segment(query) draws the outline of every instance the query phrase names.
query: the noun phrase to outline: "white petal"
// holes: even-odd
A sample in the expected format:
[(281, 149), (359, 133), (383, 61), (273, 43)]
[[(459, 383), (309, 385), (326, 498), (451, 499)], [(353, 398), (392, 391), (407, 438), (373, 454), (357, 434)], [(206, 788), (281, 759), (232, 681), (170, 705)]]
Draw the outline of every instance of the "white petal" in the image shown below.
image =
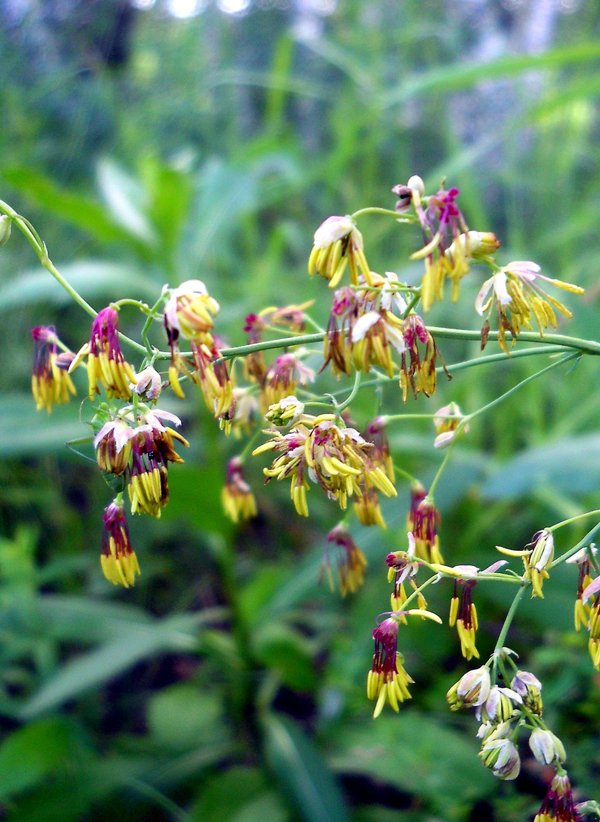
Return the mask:
[(382, 319), (380, 313), (375, 311), (369, 311), (361, 316), (354, 325), (352, 329), (351, 342), (355, 343), (364, 338), (370, 328)]
[(346, 236), (353, 230), (354, 226), (352, 219), (348, 216), (331, 216), (322, 223), (315, 232), (314, 237), (314, 245), (316, 248), (323, 249)]
[(493, 276), (493, 285), (495, 294), (498, 301), (501, 305), (507, 305), (511, 302), (511, 298), (507, 290), (506, 281), (507, 277), (505, 271), (501, 271)]
[(480, 290), (477, 295), (475, 302), (475, 308), (478, 314), (482, 317), (484, 312), (483, 307), (493, 283), (494, 278), (492, 277), (484, 282)]
[(600, 592), (600, 576), (598, 576), (585, 588), (582, 595), (582, 599), (585, 604), (592, 596), (594, 596)]
[(97, 448), (99, 443), (105, 436), (115, 428), (116, 424), (115, 420), (110, 420), (104, 424), (95, 437), (93, 441), (94, 448)]
[(514, 261), (503, 267), (503, 271), (508, 271), (523, 279), (530, 281), (534, 280), (540, 273), (541, 269), (539, 265), (531, 261)]
[(179, 417), (169, 412), (161, 410), (157, 408), (145, 415), (147, 420), (150, 417), (154, 417), (171, 422), (177, 426), (181, 426), (181, 421)]

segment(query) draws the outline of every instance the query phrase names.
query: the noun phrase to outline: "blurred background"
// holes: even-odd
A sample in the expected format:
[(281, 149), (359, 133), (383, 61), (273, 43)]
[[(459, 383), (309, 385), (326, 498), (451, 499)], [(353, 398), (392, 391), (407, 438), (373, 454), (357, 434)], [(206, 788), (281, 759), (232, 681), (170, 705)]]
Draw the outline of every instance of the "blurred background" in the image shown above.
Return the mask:
[[(433, 191), (444, 177), (463, 191), (459, 200), (471, 228), (495, 231), (504, 244), (498, 259), (535, 259), (547, 274), (586, 286), (585, 298), (569, 301), (577, 316), (560, 331), (582, 337), (598, 337), (599, 181), (600, 6), (579, 0), (70, 0), (0, 0), (0, 50), (4, 80), (0, 89), (0, 196), (33, 221), (57, 266), (97, 309), (125, 295), (153, 302), (163, 285), (199, 276), (222, 305), (218, 326), (230, 345), (243, 344), (243, 316), (271, 304), (315, 299), (314, 315), (324, 322), (331, 298), (324, 282), (308, 282), (305, 266), (315, 228), (326, 217), (369, 205), (394, 206), (391, 186), (419, 173)], [(384, 556), (405, 547), (406, 485), (384, 507), (388, 530), (351, 528), (370, 565), (364, 589), (343, 600), (318, 580), (326, 533), (338, 521), (337, 508), (311, 493), (309, 521), (294, 515), (286, 487), (262, 486), (263, 457), (246, 466), (261, 512), (251, 523), (235, 528), (222, 514), (220, 496), (226, 460), (243, 446), (222, 436), (197, 395), (167, 407), (181, 416), (191, 447), (170, 473), (171, 500), (160, 521), (135, 518), (130, 527), (143, 574), (132, 591), (112, 588), (100, 572), (101, 511), (112, 497), (83, 444), (76, 453), (63, 444), (90, 435), (77, 402), (37, 416), (29, 392), (32, 326), (52, 323), (75, 351), (89, 335), (89, 321), (39, 266), (22, 237), (16, 232), (0, 256), (1, 390), (0, 401), (0, 817), (21, 822), (117, 819), (229, 822), (392, 822), (503, 821), (531, 819), (551, 777), (523, 750), (523, 769), (515, 784), (496, 781), (478, 762), (474, 717), (448, 713), (444, 693), (467, 669), (449, 627), (414, 623), (400, 635), (407, 670), (415, 680), (412, 702), (373, 721), (365, 692), (376, 615), (390, 607)], [(487, 565), (496, 559), (495, 544), (521, 548), (539, 528), (598, 505), (600, 447), (596, 364), (589, 360), (533, 383), (477, 422), (456, 452), (435, 496), (443, 514), (442, 548), (448, 562)], [(507, 642), (544, 684), (545, 718), (565, 742), (579, 798), (593, 797), (600, 774), (600, 694), (583, 637), (571, 629), (577, 570), (563, 565), (546, 586), (546, 599), (524, 602)], [(548, 362), (539, 357), (457, 372), (430, 403), (409, 401), (408, 410), (431, 411), (452, 400), (471, 412)], [(418, 238), (388, 222), (366, 217), (362, 224), (371, 266), (414, 282), (421, 268), (406, 261)], [(429, 424), (412, 421), (389, 430), (396, 461), (427, 483), (439, 463)], [(484, 660), (491, 651), (507, 608), (507, 592), (481, 584), (474, 591), (482, 625), (478, 644)], [(473, 303), (482, 275), (475, 270), (455, 307), (446, 302), (427, 315), (432, 324), (478, 329)], [(402, 412), (398, 389), (363, 394), (352, 407), (359, 427), (379, 410)], [(448, 364), (477, 355), (477, 343), (441, 342)], [(431, 592), (430, 607), (444, 615), (453, 590), (442, 583)], [(593, 521), (558, 532), (558, 550), (576, 543)], [(133, 336), (141, 331), (140, 315), (124, 308), (121, 322)], [(323, 376), (317, 384), (323, 391), (344, 387)]]

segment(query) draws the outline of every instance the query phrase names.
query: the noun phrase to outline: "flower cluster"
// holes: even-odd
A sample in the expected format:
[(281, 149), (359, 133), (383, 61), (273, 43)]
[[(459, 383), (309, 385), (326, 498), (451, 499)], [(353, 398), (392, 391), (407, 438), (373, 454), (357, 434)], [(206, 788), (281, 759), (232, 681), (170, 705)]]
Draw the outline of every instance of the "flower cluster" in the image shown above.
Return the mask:
[[(335, 375), (350, 374), (354, 371), (368, 372), (374, 367), (382, 368), (390, 378), (398, 371), (404, 402), (410, 391), (416, 397), (420, 392), (429, 397), (436, 391), (436, 364), (439, 354), (437, 344), (420, 317), (414, 312), (407, 313), (407, 304), (397, 289), (397, 276), (390, 271), (383, 277), (372, 272), (369, 287), (362, 280), (359, 288), (344, 287), (335, 292), (324, 341), (324, 369), (330, 362)], [(397, 360), (392, 357), (395, 351)]]
[(335, 499), (342, 510), (346, 510), (348, 498), (354, 495), (360, 497), (373, 487), (389, 497), (397, 495), (396, 489), (381, 466), (371, 459), (370, 454), (372, 447), (355, 429), (340, 424), (335, 414), (325, 414), (318, 416), (303, 414), (287, 433), (270, 429), (265, 432), (271, 436), (270, 440), (253, 451), (255, 455), (271, 450), (277, 454), (271, 466), (264, 469), (265, 481), (290, 479), (290, 495), (298, 514), (308, 517), (307, 493), (311, 482), (320, 485), (330, 499)]
[[(518, 669), (509, 650), (501, 647), (525, 587), (539, 599), (555, 562), (554, 531), (571, 520), (542, 529), (523, 550), (498, 549), (523, 560), (523, 573), (496, 574), (503, 560), (481, 571), (475, 565), (445, 565), (440, 546), (441, 516), (433, 496), (452, 450), (448, 451), (428, 490), (393, 457), (387, 435), (388, 423), (414, 415), (375, 416), (364, 428), (352, 422), (368, 405), (354, 402), (359, 390), (376, 384), (378, 403), (387, 382), (398, 382), (397, 399), (428, 398), (436, 392), (438, 374), (449, 374), (435, 339), (462, 333), (427, 326), (422, 317), (449, 289), (452, 302), (458, 300), (461, 281), (479, 264), (492, 275), (476, 286), (475, 310), (483, 319), (481, 347), (493, 336), (507, 355), (523, 330), (537, 328), (540, 336), (558, 325), (558, 316), (571, 317), (570, 309), (547, 292), (549, 285), (577, 295), (583, 288), (545, 276), (534, 261), (495, 262), (500, 243), (493, 232), (470, 230), (459, 206), (459, 189), (453, 186), (427, 194), (420, 176), (391, 189), (398, 199), (395, 209), (364, 209), (352, 215), (329, 217), (316, 229), (307, 273), (324, 278), (333, 292), (325, 330), (307, 312), (313, 301), (280, 306), (251, 306), (243, 327), (247, 344), (230, 349), (215, 327), (221, 307), (201, 280), (188, 280), (175, 287), (165, 286), (153, 308), (128, 298), (106, 306), (94, 316), (88, 341), (73, 355), (50, 326), (35, 327), (32, 390), (38, 411), (67, 401), (76, 393), (71, 374), (85, 363), (96, 462), (114, 497), (104, 510), (100, 567), (109, 583), (132, 588), (141, 569), (131, 542), (124, 502), (128, 497), (130, 512), (159, 518), (169, 499), (169, 464), (184, 462), (176, 449), (189, 443), (177, 430), (182, 422), (174, 413), (155, 407), (164, 390), (183, 400), (188, 386), (197, 386), (210, 413), (225, 434), (250, 438), (240, 455), (228, 459), (221, 499), (226, 516), (237, 524), (256, 516), (258, 507), (245, 473), (245, 460), (266, 420), (267, 441), (252, 450), (254, 456), (270, 452), (272, 463), (263, 469), (266, 485), (274, 479), (288, 481), (296, 513), (308, 518), (308, 491), (316, 485), (345, 512), (350, 500), (360, 525), (386, 527), (379, 497), (397, 497), (397, 476), (411, 482), (405, 550), (388, 550), (386, 560), (391, 610), (381, 615), (373, 632), (374, 652), (366, 690), (377, 718), (387, 703), (396, 713), (414, 684), (398, 646), (400, 630), (409, 630), (410, 616), (442, 622), (428, 607), (424, 592), (429, 585), (449, 578), (453, 584), (448, 623), (457, 633), (463, 658), (480, 659), (475, 587), (486, 578), (518, 583), (519, 591), (487, 664), (466, 673), (447, 692), (450, 710), (470, 709), (477, 718), (480, 762), (502, 780), (516, 780), (521, 768), (520, 735), (527, 734), (532, 757), (555, 773), (535, 822), (568, 822), (579, 819), (566, 770), (564, 745), (543, 721), (542, 684), (533, 673)], [(371, 210), (418, 229), (422, 239), (409, 260), (422, 263), (421, 281), (403, 282), (395, 271), (372, 272), (356, 220)], [(321, 572), (345, 598), (363, 585), (368, 561), (348, 528), (351, 511), (329, 533)], [(570, 558), (579, 567), (574, 626), (589, 631), (589, 650), (594, 666), (600, 670), (600, 572), (592, 545)], [(435, 427), (435, 449), (454, 445), (473, 419), (496, 402), (464, 416), (454, 401), (425, 416)], [(120, 309), (124, 306), (137, 306), (146, 317), (139, 344), (119, 331)], [(354, 383), (344, 401), (313, 387), (328, 366), (336, 379), (354, 376)], [(121, 348), (122, 341), (143, 355), (138, 373)], [(158, 327), (166, 337), (166, 351), (150, 342)], [(305, 346), (323, 341), (322, 358)], [(0, 243), (7, 236), (4, 216), (0, 216)], [(283, 329), (288, 336), (274, 340), (268, 336)], [(314, 408), (332, 410), (315, 416), (306, 412)], [(304, 334), (307, 324), (319, 333)]]
[(127, 487), (132, 513), (143, 513), (159, 518), (163, 507), (167, 504), (169, 496), (168, 485), (168, 462), (180, 463), (184, 461), (174, 450), (176, 441), (186, 446), (188, 441), (171, 427), (163, 425), (162, 421), (167, 421), (179, 426), (182, 422), (173, 414), (156, 408), (151, 410), (141, 404), (137, 407), (126, 406), (120, 410), (117, 416), (106, 421), (94, 438), (98, 464), (101, 469), (116, 476), (123, 476)]

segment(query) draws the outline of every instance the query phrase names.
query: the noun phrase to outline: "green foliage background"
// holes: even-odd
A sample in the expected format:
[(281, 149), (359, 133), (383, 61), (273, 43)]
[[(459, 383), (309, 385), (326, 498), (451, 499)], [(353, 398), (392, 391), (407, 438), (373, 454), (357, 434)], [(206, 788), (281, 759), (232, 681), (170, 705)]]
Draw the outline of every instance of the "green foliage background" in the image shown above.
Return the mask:
[[(432, 188), (444, 176), (462, 190), (462, 204), (471, 228), (496, 231), (503, 243), (502, 259), (534, 259), (549, 274), (587, 287), (566, 333), (598, 339), (598, 80), (600, 11), (595, 3), (563, 4), (544, 43), (533, 42), (543, 3), (472, 4), (388, 0), (304, 6), (251, 5), (244, 15), (227, 15), (212, 5), (193, 18), (177, 20), (161, 6), (134, 12), (121, 0), (74, 3), (65, 18), (56, 3), (34, 4), (17, 20), (8, 1), (0, 5), (3, 127), (0, 131), (2, 196), (33, 221), (60, 269), (96, 308), (124, 295), (152, 301), (164, 284), (199, 276), (222, 304), (221, 326), (230, 344), (241, 344), (243, 316), (270, 303), (315, 299), (318, 318), (327, 317), (329, 296), (323, 282), (307, 282), (305, 267), (314, 229), (324, 217), (371, 205), (393, 206), (391, 186), (419, 172)], [(371, 562), (365, 589), (343, 602), (317, 583), (325, 536), (337, 513), (314, 493), (308, 522), (293, 515), (285, 488), (262, 489), (261, 464), (248, 466), (261, 511), (257, 521), (236, 529), (222, 515), (219, 494), (226, 460), (237, 447), (222, 437), (195, 396), (170, 409), (183, 416), (191, 445), (184, 464), (170, 471), (171, 500), (160, 522), (136, 519), (130, 527), (144, 573), (133, 591), (113, 590), (101, 576), (98, 560), (101, 512), (111, 496), (93, 464), (63, 447), (66, 440), (88, 435), (75, 405), (37, 416), (28, 392), (32, 325), (55, 323), (74, 350), (87, 338), (87, 320), (32, 259), (26, 244), (16, 236), (0, 255), (1, 276), (0, 517), (0, 803), (8, 820), (129, 819), (340, 822), (524, 820), (534, 813), (549, 777), (526, 757), (517, 785), (495, 782), (477, 761), (474, 721), (447, 713), (443, 694), (466, 669), (449, 628), (416, 624), (402, 635), (407, 668), (416, 681), (413, 702), (373, 723), (364, 691), (375, 616), (389, 606), (383, 557), (404, 546), (407, 488), (385, 506), (387, 532), (356, 528), (356, 538)], [(600, 448), (596, 362), (589, 359), (570, 372), (534, 383), (476, 424), (456, 453), (438, 491), (446, 559), (486, 566), (495, 558), (494, 544), (520, 547), (541, 527), (598, 504)], [(600, 699), (583, 638), (571, 629), (575, 574), (562, 566), (547, 585), (545, 600), (524, 603), (508, 641), (543, 682), (546, 716), (565, 742), (580, 797), (594, 797), (600, 768), (597, 740)], [(461, 373), (440, 386), (435, 408), (453, 399), (471, 412), (534, 370), (535, 361), (519, 360)], [(373, 268), (415, 278), (419, 268), (405, 263), (412, 238), (373, 219), (363, 226)], [(428, 481), (438, 465), (428, 426), (415, 423), (391, 432), (398, 461)], [(477, 587), (482, 656), (490, 652), (507, 606), (505, 590)], [(431, 312), (432, 323), (477, 328), (472, 302), (480, 284), (475, 275), (455, 307), (447, 303)], [(355, 413), (361, 425), (383, 404), (391, 412), (402, 410), (397, 389), (359, 398)], [(449, 342), (442, 347), (448, 364), (476, 355), (476, 344)], [(583, 537), (587, 523), (559, 533), (562, 549)], [(444, 614), (451, 590), (440, 584), (430, 604)], [(140, 332), (139, 317), (122, 312), (130, 333)]]

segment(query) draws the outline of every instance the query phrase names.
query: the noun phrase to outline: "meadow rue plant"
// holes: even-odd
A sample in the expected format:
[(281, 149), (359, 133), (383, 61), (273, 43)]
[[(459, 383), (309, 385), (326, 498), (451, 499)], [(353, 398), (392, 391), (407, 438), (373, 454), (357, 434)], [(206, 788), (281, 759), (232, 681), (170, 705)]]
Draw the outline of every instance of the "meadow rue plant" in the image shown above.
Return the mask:
[[(223, 434), (244, 445), (224, 466), (221, 498), (225, 514), (239, 526), (261, 512), (261, 498), (246, 474), (247, 460), (269, 457), (270, 464), (262, 464), (265, 485), (276, 479), (288, 483), (292, 507), (301, 518), (310, 516), (309, 502), (321, 498), (343, 511), (341, 521), (328, 533), (322, 573), (343, 596), (357, 594), (367, 573), (367, 560), (353, 533), (354, 524), (385, 529), (381, 498), (395, 499), (401, 485), (409, 491), (406, 535), (396, 547), (390, 535), (382, 543), (380, 573), (387, 571), (391, 611), (380, 616), (373, 632), (374, 653), (367, 681), (367, 697), (375, 703), (375, 718), (388, 706), (396, 713), (418, 685), (407, 672), (399, 645), (416, 620), (443, 623), (442, 617), (429, 609), (424, 593), (430, 584), (453, 585), (447, 624), (456, 630), (455, 644), (468, 665), (446, 696), (451, 711), (470, 711), (478, 724), (479, 761), (501, 780), (515, 780), (520, 771), (525, 739), (536, 762), (553, 771), (536, 821), (581, 819), (565, 766), (565, 745), (543, 719), (542, 683), (534, 673), (520, 669), (505, 642), (523, 597), (552, 596), (552, 569), (566, 561), (578, 567), (574, 601), (575, 628), (588, 630), (591, 662), (600, 671), (600, 568), (592, 541), (600, 522), (575, 547), (561, 544), (559, 529), (579, 519), (600, 517), (600, 510), (588, 511), (542, 528), (524, 548), (498, 548), (507, 558), (480, 570), (477, 565), (452, 565), (452, 546), (444, 544), (442, 519), (434, 498), (453, 453), (476, 420), (536, 378), (579, 358), (600, 354), (600, 343), (546, 332), (572, 311), (549, 292), (552, 287), (579, 296), (581, 287), (547, 276), (533, 261), (496, 261), (501, 241), (489, 230), (470, 230), (460, 205), (460, 190), (454, 186), (427, 193), (423, 180), (415, 175), (392, 188), (396, 207), (367, 207), (348, 215), (327, 217), (315, 231), (307, 271), (328, 281), (322, 298), (331, 302), (325, 330), (311, 315), (312, 302), (256, 307), (239, 323), (246, 342), (229, 348), (219, 335), (220, 302), (199, 279), (164, 286), (152, 307), (128, 295), (97, 310), (83, 299), (50, 261), (46, 247), (29, 222), (0, 200), (1, 242), (8, 242), (13, 227), (22, 233), (46, 269), (90, 318), (91, 328), (82, 327), (78, 353), (74, 354), (51, 325), (35, 327), (32, 390), (37, 409), (48, 412), (75, 397), (79, 371), (88, 374), (80, 413), (88, 420), (99, 473), (110, 493), (102, 518), (101, 569), (108, 583), (132, 588), (141, 570), (127, 524), (126, 499), (130, 513), (158, 518), (169, 500), (169, 473), (184, 461), (177, 450), (188, 445), (179, 416), (155, 406), (167, 397), (176, 403), (197, 388)], [(463, 411), (454, 401), (440, 407), (434, 398), (429, 414), (389, 413), (379, 407), (375, 418), (355, 424), (353, 403), (358, 393), (396, 384), (397, 407), (415, 397), (435, 397), (440, 374), (450, 378), (453, 370), (442, 358), (443, 340), (451, 337), (499, 342), (500, 354), (483, 354), (461, 366), (474, 366), (512, 356), (513, 349), (523, 356), (554, 355), (550, 362), (482, 407)], [(405, 283), (395, 271), (377, 272), (370, 268), (360, 221), (366, 215), (394, 222), (413, 242), (410, 259), (422, 267), (418, 283)], [(427, 418), (435, 433), (430, 448), (443, 450), (438, 469), (428, 487), (404, 468), (388, 437), (395, 426), (417, 417)], [(476, 585), (511, 585), (515, 593), (490, 654), (476, 640), (479, 618), (474, 599)], [(460, 299), (461, 284), (468, 276), (477, 292), (473, 314), (483, 317), (482, 331), (430, 325), (423, 317), (435, 303)], [(145, 323), (138, 341), (120, 332), (120, 315), (125, 306), (141, 312)], [(150, 344), (148, 334), (153, 326), (163, 335), (163, 347)], [(539, 342), (535, 348), (517, 350), (520, 342)], [(328, 374), (344, 387), (331, 391)], [(519, 558), (524, 567), (510, 567)]]

